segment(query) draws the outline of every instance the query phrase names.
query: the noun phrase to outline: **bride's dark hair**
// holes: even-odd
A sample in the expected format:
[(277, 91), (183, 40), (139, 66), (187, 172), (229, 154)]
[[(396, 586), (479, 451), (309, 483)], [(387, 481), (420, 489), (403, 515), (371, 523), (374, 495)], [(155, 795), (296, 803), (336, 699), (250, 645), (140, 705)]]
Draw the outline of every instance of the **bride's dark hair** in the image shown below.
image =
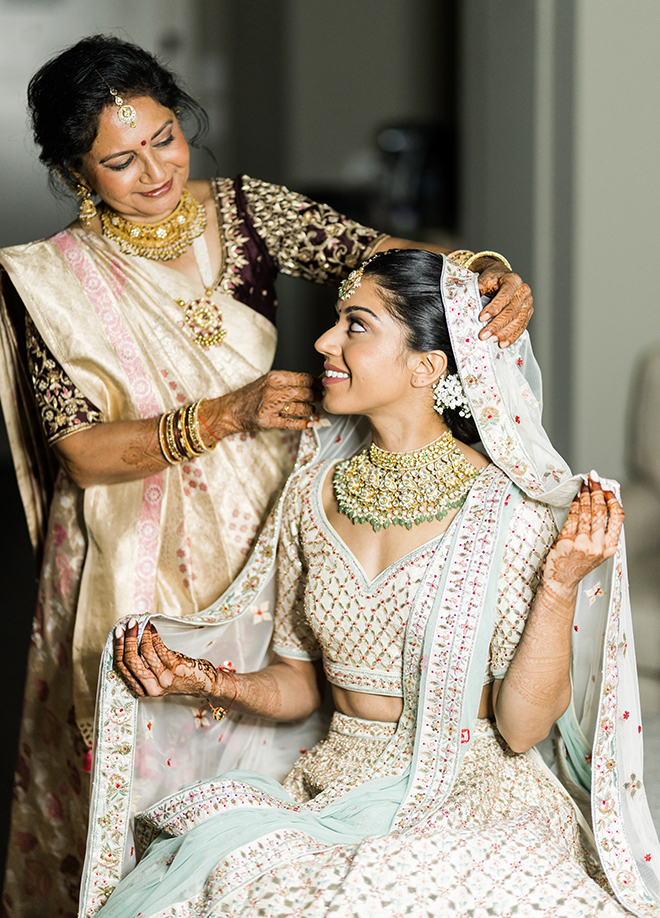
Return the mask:
[[(446, 322), (444, 305), (441, 297), (442, 256), (428, 251), (393, 249), (379, 254), (364, 266), (364, 277), (371, 277), (378, 285), (383, 301), (391, 314), (406, 327), (408, 347), (419, 352), (442, 350), (447, 358), (447, 374), (456, 374), (457, 368)], [(442, 416), (455, 437), (465, 443), (474, 443), (480, 439), (474, 419), (461, 417), (456, 409), (445, 409)]]

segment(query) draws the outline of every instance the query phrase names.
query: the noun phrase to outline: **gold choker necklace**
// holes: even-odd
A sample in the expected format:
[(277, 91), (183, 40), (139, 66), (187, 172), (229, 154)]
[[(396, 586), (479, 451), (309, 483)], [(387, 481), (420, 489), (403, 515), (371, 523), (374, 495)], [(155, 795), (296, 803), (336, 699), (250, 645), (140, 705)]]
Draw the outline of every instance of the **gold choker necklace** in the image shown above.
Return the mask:
[(205, 206), (199, 202), (184, 188), (178, 205), (171, 215), (160, 222), (147, 224), (130, 221), (111, 209), (105, 206), (101, 214), (103, 234), (118, 244), (122, 253), (157, 260), (168, 261), (180, 256), (193, 241), (204, 232), (207, 220)]
[(404, 526), (410, 530), (415, 525), (442, 519), (451, 509), (460, 507), (479, 472), (463, 455), (456, 446), (451, 431), (446, 431), (436, 440), (422, 449), (410, 452), (396, 453), (382, 450), (373, 443), (350, 459), (338, 464), (334, 473), (333, 486), (339, 510), (350, 518), (354, 524), (368, 522), (376, 532), (392, 525)]

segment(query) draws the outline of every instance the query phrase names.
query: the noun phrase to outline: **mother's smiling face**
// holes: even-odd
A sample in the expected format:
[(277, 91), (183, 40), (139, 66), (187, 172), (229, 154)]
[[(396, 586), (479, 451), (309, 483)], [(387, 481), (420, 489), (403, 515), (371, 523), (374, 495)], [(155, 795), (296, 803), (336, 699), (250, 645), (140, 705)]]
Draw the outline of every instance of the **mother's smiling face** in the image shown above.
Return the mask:
[(189, 148), (174, 113), (151, 97), (143, 96), (126, 100), (136, 109), (136, 127), (118, 120), (116, 106), (111, 103), (101, 113), (98, 132), (90, 151), (83, 156), (83, 174), (88, 184), (108, 206), (126, 218), (139, 222), (157, 222), (168, 216), (178, 204), (189, 173)]

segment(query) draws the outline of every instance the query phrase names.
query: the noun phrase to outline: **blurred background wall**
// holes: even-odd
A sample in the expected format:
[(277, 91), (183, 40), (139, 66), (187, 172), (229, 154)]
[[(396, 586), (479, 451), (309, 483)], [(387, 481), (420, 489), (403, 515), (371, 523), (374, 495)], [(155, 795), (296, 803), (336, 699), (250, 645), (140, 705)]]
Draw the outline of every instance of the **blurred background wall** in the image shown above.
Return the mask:
[[(642, 447), (655, 437), (660, 451), (660, 411), (636, 390), (642, 356), (660, 342), (656, 260), (660, 236), (660, 121), (660, 4), (643, 0), (411, 0), (0, 0), (0, 161), (1, 169), (0, 246), (48, 235), (74, 216), (72, 203), (52, 198), (26, 129), (25, 88), (31, 73), (53, 53), (86, 34), (104, 30), (136, 41), (167, 59), (210, 112), (211, 130), (207, 143), (214, 157), (197, 152), (194, 165), (198, 175), (246, 173), (304, 191), (380, 229), (419, 238), (502, 251), (534, 289), (536, 312), (531, 329), (546, 385), (546, 427), (574, 467), (629, 480), (633, 584), (640, 620), (645, 711), (660, 713), (660, 564), (660, 475), (649, 474)], [(4, 823), (35, 588), (26, 536), (5, 440), (0, 439), (0, 480), (5, 518), (0, 534), (6, 663), (0, 668), (7, 754), (0, 801)], [(278, 366), (314, 368), (310, 342), (325, 327), (334, 296), (282, 277)]]

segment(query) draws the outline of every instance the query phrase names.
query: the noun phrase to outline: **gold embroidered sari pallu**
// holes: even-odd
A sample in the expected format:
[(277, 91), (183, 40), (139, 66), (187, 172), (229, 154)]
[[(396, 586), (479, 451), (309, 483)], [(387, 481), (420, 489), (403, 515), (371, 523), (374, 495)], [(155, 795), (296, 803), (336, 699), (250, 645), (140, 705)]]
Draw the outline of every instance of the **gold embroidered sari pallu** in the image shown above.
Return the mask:
[[(93, 716), (99, 658), (109, 629), (121, 617), (159, 612), (177, 616), (194, 613), (214, 600), (240, 569), (270, 499), (290, 467), (287, 445), (292, 435), (269, 432), (226, 437), (213, 452), (135, 482), (86, 488), (83, 505), (87, 545), (80, 587), (74, 638), (75, 716), (87, 735)], [(124, 258), (105, 239), (73, 229), (61, 232), (49, 240), (4, 250), (4, 266), (52, 355), (83, 394), (102, 411), (105, 421), (149, 418), (202, 397), (216, 397), (239, 388), (269, 370), (275, 350), (276, 331), (267, 319), (223, 293), (214, 293), (228, 335), (220, 346), (203, 350), (184, 326), (180, 305), (157, 284), (158, 276), (138, 259)], [(55, 501), (51, 509), (51, 526), (56, 525), (60, 509)], [(180, 280), (181, 295), (190, 300), (189, 281)], [(167, 290), (178, 275), (168, 270)]]

